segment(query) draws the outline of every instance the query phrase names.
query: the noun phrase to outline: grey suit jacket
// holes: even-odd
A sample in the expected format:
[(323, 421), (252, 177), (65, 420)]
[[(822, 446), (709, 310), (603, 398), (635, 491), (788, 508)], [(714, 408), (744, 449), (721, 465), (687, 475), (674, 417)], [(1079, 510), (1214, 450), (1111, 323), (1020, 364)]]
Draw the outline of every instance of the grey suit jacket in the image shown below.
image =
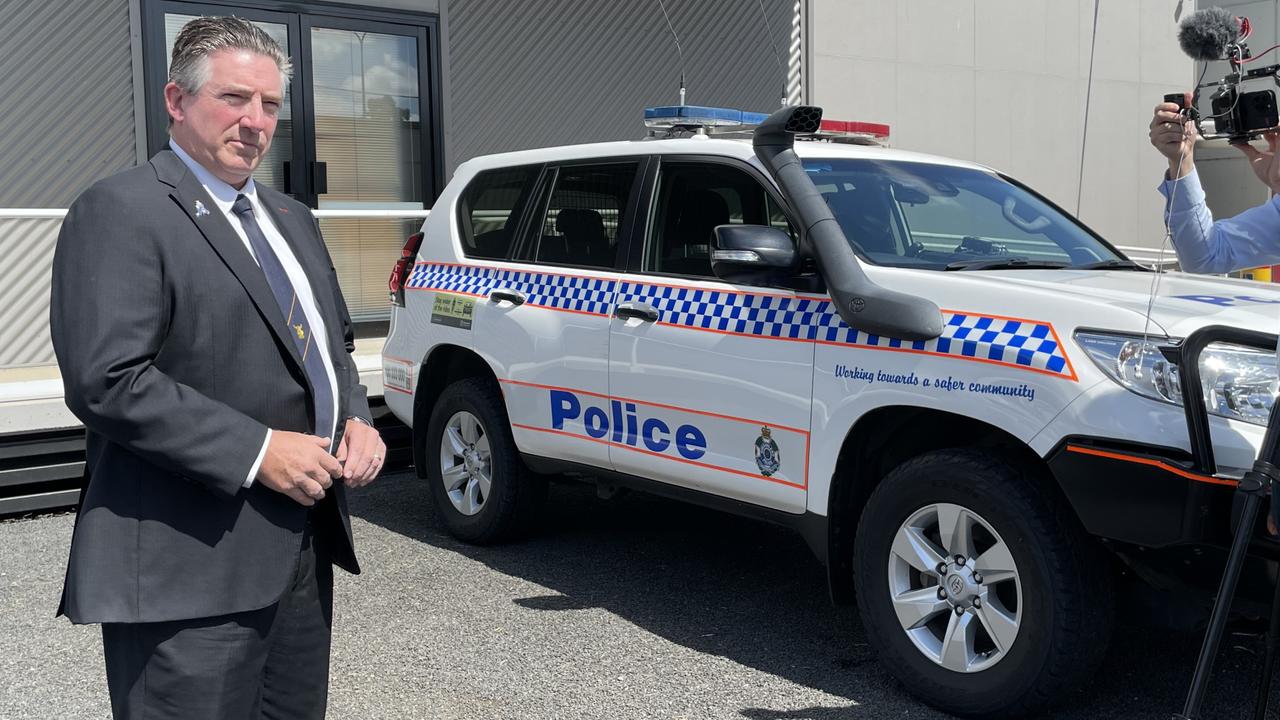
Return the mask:
[[(62, 226), (53, 263), (51, 330), (68, 406), (87, 428), (86, 482), (74, 531), (61, 608), (73, 622), (148, 622), (207, 617), (266, 607), (278, 600), (295, 572), (308, 509), (258, 483), (242, 488), (268, 428), (311, 433), (312, 394), (301, 360), (261, 269), (207, 193), (176, 155), (165, 149), (144, 165), (97, 182), (74, 201)], [(325, 325), (338, 385), (338, 417), (369, 417), (368, 399), (350, 354), (354, 346), (350, 318), (316, 221), (306, 206), (260, 185), (258, 195), (309, 277)], [(342, 484), (338, 483), (311, 512), (317, 538), (338, 566), (358, 573)], [(197, 201), (212, 212), (197, 213)]]

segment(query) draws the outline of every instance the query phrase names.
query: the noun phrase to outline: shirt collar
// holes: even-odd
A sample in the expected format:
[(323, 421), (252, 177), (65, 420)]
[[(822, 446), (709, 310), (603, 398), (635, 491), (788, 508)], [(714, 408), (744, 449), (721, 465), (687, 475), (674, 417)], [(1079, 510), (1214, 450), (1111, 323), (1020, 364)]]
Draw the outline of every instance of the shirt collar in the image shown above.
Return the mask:
[(170, 137), (169, 146), (190, 170), (224, 214), (231, 215), (232, 207), (238, 195), (242, 194), (249, 198), (256, 211), (258, 202), (254, 180), (251, 176), (242, 189), (237, 189), (213, 175), (209, 170), (196, 161), (174, 140)]

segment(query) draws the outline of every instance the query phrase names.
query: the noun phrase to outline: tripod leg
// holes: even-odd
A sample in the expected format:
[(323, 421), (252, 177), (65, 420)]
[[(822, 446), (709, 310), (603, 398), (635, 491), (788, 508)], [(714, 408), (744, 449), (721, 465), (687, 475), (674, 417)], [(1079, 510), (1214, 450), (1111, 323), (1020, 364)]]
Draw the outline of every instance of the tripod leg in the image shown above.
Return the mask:
[(1266, 712), (1269, 705), (1270, 691), (1277, 647), (1280, 642), (1280, 580), (1275, 587), (1270, 623), (1265, 643), (1265, 657), (1259, 680), (1259, 688), (1255, 706), (1255, 720), (1265, 720)]
[(1256, 520), (1261, 501), (1257, 493), (1246, 493), (1239, 524), (1236, 529), (1223, 577), (1220, 584), (1182, 714), (1174, 717), (1188, 720), (1194, 720), (1198, 717), (1203, 698), (1229, 614), (1239, 577)]

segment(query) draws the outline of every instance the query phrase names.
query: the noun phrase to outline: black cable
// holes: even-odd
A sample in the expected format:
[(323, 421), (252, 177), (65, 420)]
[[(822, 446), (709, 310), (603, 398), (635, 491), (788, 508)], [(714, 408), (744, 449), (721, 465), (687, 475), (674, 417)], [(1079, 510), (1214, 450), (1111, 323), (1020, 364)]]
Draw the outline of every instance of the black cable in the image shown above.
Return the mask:
[[(685, 65), (681, 45), (677, 34), (666, 11), (663, 0), (658, 0), (661, 9), (670, 31), (673, 36), (678, 53), (681, 70), (680, 87), (683, 92), (685, 85)], [(684, 99), (682, 91), (681, 96), (681, 102), (683, 103)]]
[(1094, 60), (1096, 45), (1097, 25), (1100, 0), (1095, 0), (1092, 37), (1091, 43), (1089, 73), (1086, 88), (1086, 99), (1082, 135), (1080, 168), (1078, 182), (1076, 216), (1080, 216), (1083, 188), (1083, 178), (1089, 116), (1089, 108), (1091, 95)]
[(776, 63), (779, 71), (783, 75), (784, 83), (783, 103), (785, 106), (787, 98), (786, 85), (787, 74), (783, 67), (769, 21), (763, 4), (763, 0), (757, 0), (762, 16), (766, 30), (767, 35), (774, 54)]

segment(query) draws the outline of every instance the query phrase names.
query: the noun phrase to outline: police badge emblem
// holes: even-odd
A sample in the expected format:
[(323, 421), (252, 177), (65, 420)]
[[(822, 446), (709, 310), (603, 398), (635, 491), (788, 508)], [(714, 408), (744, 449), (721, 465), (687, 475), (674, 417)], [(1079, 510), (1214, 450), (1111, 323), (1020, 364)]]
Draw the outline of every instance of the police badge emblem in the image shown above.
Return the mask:
[(765, 477), (771, 477), (780, 467), (780, 450), (776, 442), (771, 435), (771, 429), (765, 425), (761, 430), (761, 434), (755, 442), (755, 459), (761, 474)]

